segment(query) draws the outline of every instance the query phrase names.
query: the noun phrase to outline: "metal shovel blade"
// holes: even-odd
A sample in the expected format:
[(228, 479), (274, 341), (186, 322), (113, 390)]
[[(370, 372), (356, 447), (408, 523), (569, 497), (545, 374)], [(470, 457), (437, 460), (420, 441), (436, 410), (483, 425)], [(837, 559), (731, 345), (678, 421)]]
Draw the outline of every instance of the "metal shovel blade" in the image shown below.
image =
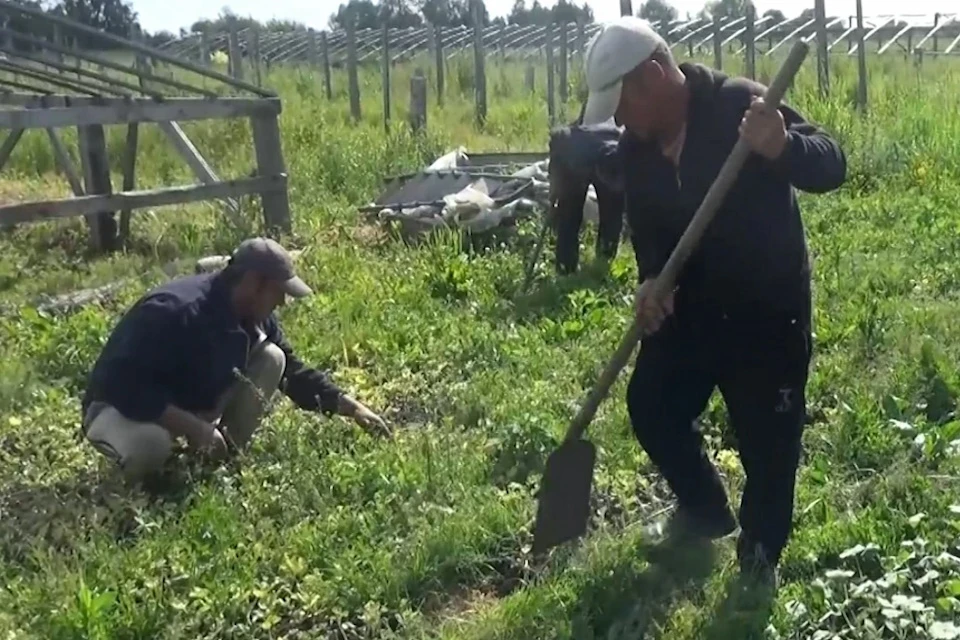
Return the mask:
[(589, 516), (589, 507), (596, 453), (595, 447), (589, 440), (576, 439), (563, 442), (548, 458), (542, 480), (534, 531), (533, 554), (538, 556), (552, 547), (577, 538), (586, 533)]

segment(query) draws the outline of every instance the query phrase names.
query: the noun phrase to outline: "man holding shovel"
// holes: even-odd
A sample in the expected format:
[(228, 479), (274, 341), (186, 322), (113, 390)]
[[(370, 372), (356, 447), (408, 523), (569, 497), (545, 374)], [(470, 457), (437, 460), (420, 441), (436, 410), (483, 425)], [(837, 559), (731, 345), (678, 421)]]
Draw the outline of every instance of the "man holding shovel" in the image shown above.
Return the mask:
[[(737, 555), (742, 573), (776, 587), (778, 561), (791, 533), (795, 482), (805, 418), (805, 394), (811, 351), (810, 265), (795, 189), (821, 194), (837, 188), (846, 180), (846, 157), (832, 137), (787, 106), (770, 110), (763, 103), (764, 87), (745, 78), (731, 78), (697, 63), (676, 63), (666, 42), (643, 20), (628, 15), (604, 26), (588, 46), (585, 77), (590, 91), (584, 115), (585, 125), (613, 118), (627, 129), (618, 144), (626, 192), (626, 210), (641, 279), (636, 296), (636, 315), (644, 336), (626, 397), (634, 434), (673, 490), (680, 506), (674, 522), (682, 532), (706, 539), (721, 538), (735, 531), (737, 524), (718, 474), (702, 449), (702, 438), (693, 425), (718, 387), (729, 411), (747, 481), (740, 505)], [(667, 296), (656, 300), (652, 285), (740, 135), (752, 152)]]
[(325, 373), (304, 364), (294, 353), (273, 312), (289, 297), (302, 298), (312, 291), (294, 272), (292, 258), (282, 246), (268, 238), (253, 238), (242, 243), (222, 270), (174, 279), (143, 296), (122, 318), (108, 340), (91, 373), (82, 403), (84, 436), (96, 449), (118, 463), (129, 480), (140, 481), (159, 471), (172, 452), (174, 438), (184, 437), (191, 450), (219, 458), (228, 452), (228, 443), (245, 449), (258, 427), (268, 401), (278, 389), (302, 409), (348, 416), (370, 431), (387, 432), (384, 420), (345, 393)]

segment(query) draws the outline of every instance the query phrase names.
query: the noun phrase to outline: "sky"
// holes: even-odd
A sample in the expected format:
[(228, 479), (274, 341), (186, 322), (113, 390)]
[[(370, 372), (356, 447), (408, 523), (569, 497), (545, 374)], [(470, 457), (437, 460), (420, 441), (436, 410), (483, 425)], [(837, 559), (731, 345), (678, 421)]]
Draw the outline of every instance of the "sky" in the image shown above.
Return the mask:
[[(260, 0), (129, 0), (132, 7), (139, 15), (141, 24), (149, 33), (164, 30), (177, 33), (180, 28), (188, 28), (195, 21), (206, 18), (215, 19), (226, 5), (235, 13), (264, 22), (274, 18), (298, 21), (318, 30), (326, 29), (330, 15), (335, 13), (343, 0), (271, 0), (267, 3)], [(813, 0), (753, 0), (759, 14), (769, 9), (778, 9), (789, 17), (796, 16), (805, 9), (813, 7)], [(951, 11), (951, 5), (956, 6), (957, 0), (911, 0), (904, 15), (931, 16), (937, 12), (946, 13)], [(619, 16), (619, 0), (586, 0), (597, 20), (602, 22)], [(862, 0), (864, 16), (874, 16), (894, 13), (899, 0)], [(855, 0), (824, 0), (827, 16), (841, 16), (856, 15)], [(693, 15), (706, 4), (706, 0), (669, 0), (682, 18), (688, 11)], [(486, 0), (486, 6), (492, 17), (508, 14), (515, 0)], [(541, 0), (541, 4), (548, 7), (554, 4), (554, 0)], [(633, 0), (634, 11), (639, 7), (641, 0)], [(581, 5), (584, 0), (573, 0), (575, 4)]]

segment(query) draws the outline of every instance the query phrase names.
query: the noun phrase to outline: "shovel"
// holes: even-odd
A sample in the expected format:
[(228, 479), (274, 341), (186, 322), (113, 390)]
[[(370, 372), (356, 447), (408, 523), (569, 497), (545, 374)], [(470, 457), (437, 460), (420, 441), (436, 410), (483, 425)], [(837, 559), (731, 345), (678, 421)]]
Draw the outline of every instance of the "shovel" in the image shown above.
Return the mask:
[[(580, 537), (586, 532), (589, 515), (589, 504), (596, 453), (595, 445), (580, 438), (641, 338), (641, 330), (635, 319), (579, 411), (571, 421), (564, 442), (548, 457), (538, 496), (539, 501), (534, 530), (533, 555), (538, 556), (555, 546)], [(674, 288), (677, 275), (696, 246), (750, 152), (744, 139), (739, 138), (661, 272), (654, 282), (652, 295), (659, 299)], [(765, 103), (776, 108), (803, 62), (809, 50), (809, 45), (797, 40), (764, 96)]]

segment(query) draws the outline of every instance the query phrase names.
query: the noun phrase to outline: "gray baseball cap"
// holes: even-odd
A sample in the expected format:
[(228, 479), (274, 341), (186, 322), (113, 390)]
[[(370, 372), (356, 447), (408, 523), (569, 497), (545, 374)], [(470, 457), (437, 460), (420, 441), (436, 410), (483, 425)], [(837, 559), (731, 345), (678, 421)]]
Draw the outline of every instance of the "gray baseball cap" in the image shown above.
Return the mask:
[(258, 237), (244, 240), (233, 253), (230, 260), (230, 265), (245, 271), (252, 271), (271, 279), (282, 281), (287, 294), (296, 298), (307, 296), (313, 293), (310, 287), (294, 273), (292, 256), (277, 242), (269, 238)]

